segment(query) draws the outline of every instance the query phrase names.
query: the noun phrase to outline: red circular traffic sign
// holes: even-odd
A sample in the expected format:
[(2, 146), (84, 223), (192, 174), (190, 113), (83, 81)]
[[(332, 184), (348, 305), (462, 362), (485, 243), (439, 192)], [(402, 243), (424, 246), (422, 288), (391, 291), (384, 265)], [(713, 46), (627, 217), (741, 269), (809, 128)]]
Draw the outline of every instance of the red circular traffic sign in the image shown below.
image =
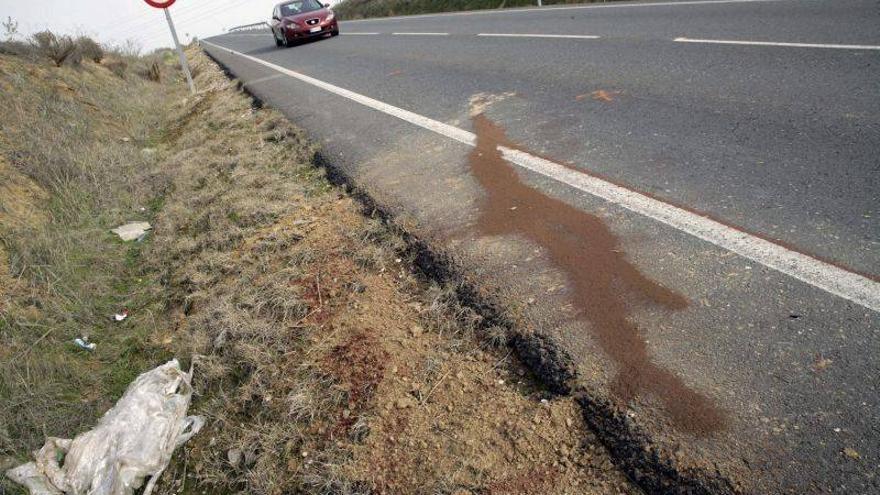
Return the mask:
[(174, 4), (176, 0), (145, 0), (146, 3), (151, 6), (157, 8), (163, 8), (161, 9), (167, 8)]

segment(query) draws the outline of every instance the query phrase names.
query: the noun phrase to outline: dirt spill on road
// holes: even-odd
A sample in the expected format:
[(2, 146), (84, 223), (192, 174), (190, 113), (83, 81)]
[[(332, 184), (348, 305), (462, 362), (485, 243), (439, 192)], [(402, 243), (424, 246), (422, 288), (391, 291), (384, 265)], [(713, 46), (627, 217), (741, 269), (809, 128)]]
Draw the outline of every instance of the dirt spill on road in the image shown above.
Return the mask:
[(573, 289), (571, 298), (581, 317), (590, 323), (598, 343), (617, 364), (618, 373), (613, 385), (613, 393), (626, 402), (640, 394), (650, 394), (661, 400), (674, 423), (682, 430), (704, 435), (724, 427), (724, 415), (710, 400), (685, 386), (677, 376), (653, 363), (637, 326), (628, 319), (631, 299), (638, 298), (676, 311), (688, 306), (685, 298), (647, 278), (625, 258), (614, 235), (601, 219), (548, 196), (522, 182), (513, 166), (505, 161), (497, 146), (522, 149), (508, 140), (503, 129), (480, 113), (472, 116), (477, 145), (469, 155), (469, 164), (472, 172), (487, 194), (481, 203), (477, 227), (483, 235), (521, 235), (538, 244), (546, 250), (552, 263), (567, 274)]

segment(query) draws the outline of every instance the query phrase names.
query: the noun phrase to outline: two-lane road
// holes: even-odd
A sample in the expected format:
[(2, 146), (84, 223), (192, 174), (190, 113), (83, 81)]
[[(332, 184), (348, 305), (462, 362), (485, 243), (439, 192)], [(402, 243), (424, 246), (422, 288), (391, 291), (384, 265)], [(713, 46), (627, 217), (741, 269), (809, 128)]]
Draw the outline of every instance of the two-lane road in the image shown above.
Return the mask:
[(279, 51), (264, 33), (231, 34), (208, 39), (204, 47), (248, 85), (249, 90), (288, 115), (324, 144), (325, 154), (386, 206), (407, 219), (418, 234), (459, 259), (479, 284), (519, 307), (520, 325), (552, 339), (574, 358), (578, 383), (592, 396), (617, 404), (663, 451), (676, 454), (679, 472), (719, 473), (747, 491), (874, 493), (880, 490), (880, 315), (880, 5), (874, 0), (732, 0), (590, 5), (404, 17), (341, 23), (342, 36)]

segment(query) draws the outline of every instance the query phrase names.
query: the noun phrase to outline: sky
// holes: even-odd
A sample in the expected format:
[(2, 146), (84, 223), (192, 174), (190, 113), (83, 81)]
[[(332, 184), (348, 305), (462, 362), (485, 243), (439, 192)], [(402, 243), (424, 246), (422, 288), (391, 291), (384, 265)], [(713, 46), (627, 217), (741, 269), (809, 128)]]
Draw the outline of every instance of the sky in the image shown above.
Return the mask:
[[(19, 23), (20, 38), (48, 28), (57, 33), (76, 34), (88, 34), (98, 41), (109, 44), (121, 44), (127, 40), (134, 40), (145, 50), (172, 46), (173, 42), (162, 11), (151, 7), (142, 0), (0, 0), (0, 18), (4, 21), (10, 16)], [(194, 36), (202, 38), (221, 33), (230, 27), (269, 20), (273, 7), (282, 0), (177, 0), (169, 10), (175, 23), (181, 42), (187, 42)], [(334, 5), (340, 0), (323, 1)], [(6, 34), (0, 27), (0, 39)]]

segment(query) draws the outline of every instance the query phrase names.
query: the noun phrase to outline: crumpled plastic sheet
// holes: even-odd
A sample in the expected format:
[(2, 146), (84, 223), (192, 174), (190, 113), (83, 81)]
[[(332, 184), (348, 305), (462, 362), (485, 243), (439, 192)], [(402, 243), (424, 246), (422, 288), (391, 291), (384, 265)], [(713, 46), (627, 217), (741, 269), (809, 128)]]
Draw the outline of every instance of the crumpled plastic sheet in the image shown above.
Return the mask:
[(35, 461), (13, 468), (6, 473), (10, 479), (27, 487), (32, 495), (129, 495), (142, 486), (145, 478), (151, 477), (142, 494), (150, 495), (159, 477), (167, 467), (175, 450), (199, 431), (204, 424), (203, 417), (186, 415), (192, 396), (192, 368), (186, 373), (175, 359), (137, 377), (114, 407), (103, 416), (95, 428), (71, 439), (48, 438), (43, 447), (34, 453)]

